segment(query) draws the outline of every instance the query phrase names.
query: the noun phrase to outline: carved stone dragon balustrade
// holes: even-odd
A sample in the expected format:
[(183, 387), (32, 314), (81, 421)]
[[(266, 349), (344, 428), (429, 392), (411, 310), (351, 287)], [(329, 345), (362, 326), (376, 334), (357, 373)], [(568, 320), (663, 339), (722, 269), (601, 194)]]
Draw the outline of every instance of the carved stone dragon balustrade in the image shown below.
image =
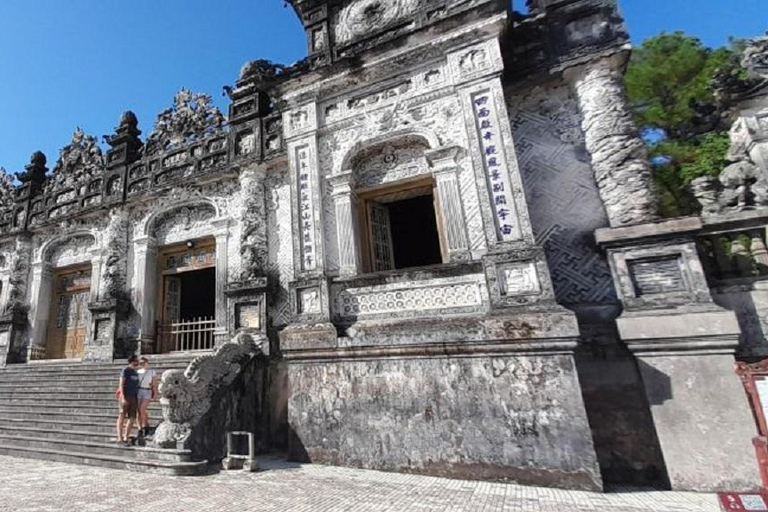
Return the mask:
[(238, 375), (243, 365), (254, 356), (262, 352), (262, 345), (248, 334), (239, 334), (233, 341), (223, 344), (212, 354), (203, 355), (193, 360), (186, 370), (170, 370), (165, 372), (161, 379), (159, 390), (163, 416), (163, 421), (155, 431), (154, 442), (157, 446), (165, 448), (183, 447), (191, 435), (195, 426), (211, 408), (212, 400), (218, 391), (232, 383)]

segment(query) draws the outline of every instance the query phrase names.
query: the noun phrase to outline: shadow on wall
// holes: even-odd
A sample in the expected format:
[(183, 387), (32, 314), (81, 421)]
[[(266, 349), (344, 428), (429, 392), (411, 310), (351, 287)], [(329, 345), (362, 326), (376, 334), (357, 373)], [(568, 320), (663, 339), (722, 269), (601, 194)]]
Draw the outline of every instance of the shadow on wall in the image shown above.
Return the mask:
[(651, 406), (658, 405), (662, 405), (667, 401), (673, 399), (671, 380), (668, 375), (649, 365), (643, 361), (638, 360), (638, 364), (640, 371), (641, 377), (644, 383), (646, 391), (646, 395)]
[(654, 426), (649, 405), (636, 359), (619, 341), (614, 323), (602, 317), (601, 322), (592, 324), (580, 322), (582, 342), (576, 356), (579, 380), (603, 480), (607, 484), (650, 486), (657, 488), (669, 488), (665, 464)]

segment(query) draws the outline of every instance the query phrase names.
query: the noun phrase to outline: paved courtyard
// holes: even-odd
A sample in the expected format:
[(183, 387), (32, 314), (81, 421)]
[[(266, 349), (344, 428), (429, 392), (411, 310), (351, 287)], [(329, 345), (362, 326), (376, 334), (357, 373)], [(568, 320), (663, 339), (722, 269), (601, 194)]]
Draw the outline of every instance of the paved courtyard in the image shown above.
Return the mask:
[(261, 459), (263, 471), (258, 473), (224, 472), (204, 477), (168, 477), (82, 466), (27, 460), (0, 456), (0, 511), (29, 512), (95, 512), (140, 510), (169, 512), (280, 511), (300, 512), (323, 511), (472, 511), (567, 512), (600, 511), (719, 512), (716, 497), (710, 494), (625, 490), (603, 494), (448, 479), (311, 465), (296, 465), (269, 458)]

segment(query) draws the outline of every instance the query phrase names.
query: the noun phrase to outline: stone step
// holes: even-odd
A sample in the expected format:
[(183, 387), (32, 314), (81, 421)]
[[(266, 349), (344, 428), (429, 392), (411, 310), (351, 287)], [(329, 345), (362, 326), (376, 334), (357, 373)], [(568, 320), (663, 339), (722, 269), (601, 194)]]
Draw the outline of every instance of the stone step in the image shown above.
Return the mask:
[(191, 452), (187, 450), (177, 450), (118, 445), (115, 441), (110, 440), (106, 442), (80, 441), (52, 438), (41, 438), (30, 436), (14, 436), (0, 434), (0, 443), (11, 446), (41, 449), (53, 451), (65, 451), (87, 455), (104, 455), (125, 458), (134, 458), (138, 460), (153, 460), (171, 462), (191, 462)]
[[(66, 422), (70, 421), (101, 422), (112, 420), (116, 420), (118, 412), (117, 407), (110, 414), (106, 410), (96, 413), (82, 412), (82, 413), (71, 410), (60, 412), (54, 412), (37, 409), (15, 410), (11, 408), (0, 407), (0, 422), (9, 419), (41, 420), (62, 421)], [(162, 418), (158, 411), (152, 411), (150, 415), (150, 421), (159, 422)]]
[[(17, 405), (21, 404), (25, 405), (44, 406), (48, 405), (65, 407), (74, 406), (92, 406), (118, 408), (118, 402), (112, 393), (109, 397), (95, 398), (46, 397), (32, 398), (24, 396), (11, 398), (7, 397), (0, 397), (0, 406), (7, 405)], [(160, 404), (158, 400), (153, 400), (150, 404), (149, 408), (160, 408)]]
[(117, 379), (110, 379), (109, 381), (105, 380), (101, 382), (89, 382), (85, 380), (75, 381), (51, 381), (47, 382), (43, 381), (38, 383), (23, 383), (19, 382), (9, 383), (11, 382), (0, 383), (0, 391), (13, 391), (22, 389), (37, 390), (60, 390), (64, 391), (68, 390), (87, 389), (99, 390), (112, 389), (116, 389), (118, 384)]
[[(40, 380), (45, 381), (49, 380), (90, 378), (97, 379), (107, 379), (111, 378), (116, 381), (119, 377), (121, 371), (124, 367), (121, 366), (113, 369), (101, 370), (87, 370), (81, 369), (41, 372), (10, 372), (0, 369), (0, 382), (36, 381)], [(187, 364), (181, 365), (154, 367), (153, 368), (159, 376), (164, 372), (171, 369), (182, 370), (186, 369)]]
[[(9, 364), (0, 371), (9, 373), (18, 372), (22, 373), (56, 371), (75, 369), (102, 370), (118, 369), (126, 366), (126, 361), (122, 360), (106, 363), (86, 363), (75, 360), (59, 360), (57, 361), (35, 361), (30, 363), (16, 364)], [(202, 351), (198, 352), (180, 353), (177, 355), (169, 355), (149, 356), (152, 367), (185, 365), (198, 356), (211, 353), (213, 351)]]
[[(10, 418), (0, 417), (0, 426), (11, 428), (19, 427), (40, 428), (53, 430), (82, 431), (86, 431), (98, 433), (104, 433), (114, 435), (115, 431), (116, 415), (109, 421), (92, 422), (84, 421), (66, 421), (51, 419), (36, 419), (30, 418), (26, 419), (20, 418)], [(157, 425), (156, 419), (152, 424)]]
[[(0, 424), (0, 435), (13, 436), (25, 436), (39, 438), (49, 438), (62, 439), (83, 442), (107, 443), (116, 441), (114, 424), (111, 432), (97, 432), (86, 430), (67, 430), (31, 427), (25, 426), (23, 423), (19, 425), (6, 425)], [(133, 433), (135, 436), (136, 432), (134, 429)]]
[(150, 472), (174, 476), (188, 476), (204, 474), (207, 470), (207, 461), (193, 462), (174, 462), (154, 460), (143, 460), (130, 457), (125, 457), (110, 455), (90, 454), (64, 450), (55, 450), (18, 446), (5, 444), (5, 441), (0, 441), (0, 455), (30, 458), (48, 461), (81, 464), (135, 471)]
[[(99, 404), (95, 405), (87, 404), (83, 404), (82, 401), (74, 401), (69, 404), (58, 402), (34, 402), (30, 401), (5, 403), (0, 398), (0, 410), (7, 410), (15, 412), (23, 412), (38, 411), (50, 413), (72, 413), (79, 414), (83, 413), (98, 414), (117, 414), (119, 407), (117, 400), (112, 400), (110, 404)], [(151, 417), (160, 416), (163, 410), (157, 401), (151, 403), (147, 409)]]
[[(50, 399), (32, 400), (21, 398), (0, 398), (0, 408), (5, 407), (20, 408), (33, 407), (48, 410), (80, 410), (84, 409), (95, 410), (100, 410), (104, 409), (112, 411), (116, 411), (119, 406), (118, 401), (112, 397), (107, 399)], [(148, 405), (148, 410), (154, 410), (161, 411), (161, 406), (159, 401), (155, 400)]]
[(40, 399), (56, 399), (59, 395), (75, 399), (87, 399), (100, 398), (105, 399), (110, 398), (115, 401), (114, 389), (96, 390), (84, 390), (78, 391), (70, 390), (68, 393), (54, 392), (47, 390), (12, 389), (14, 390), (0, 390), (0, 398), (23, 398), (35, 400)]

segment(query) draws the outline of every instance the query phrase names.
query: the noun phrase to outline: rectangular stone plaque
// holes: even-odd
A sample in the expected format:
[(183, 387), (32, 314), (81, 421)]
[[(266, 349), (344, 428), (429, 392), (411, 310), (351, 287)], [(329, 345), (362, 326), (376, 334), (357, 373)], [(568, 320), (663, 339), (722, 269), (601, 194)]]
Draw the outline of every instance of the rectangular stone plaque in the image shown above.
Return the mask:
[(106, 343), (112, 339), (112, 323), (111, 319), (101, 319), (96, 321), (96, 334), (95, 339), (100, 345)]
[(317, 287), (307, 288), (297, 290), (298, 295), (297, 299), (298, 305), (298, 314), (316, 314), (321, 312), (320, 295), (320, 289)]
[(255, 329), (259, 329), (261, 324), (261, 309), (260, 305), (257, 301), (256, 303), (239, 304), (237, 310), (237, 318), (238, 328)]
[(640, 296), (688, 290), (687, 289), (682, 270), (682, 264), (680, 255), (641, 259), (627, 262), (630, 274), (634, 287), (636, 296)]
[(505, 265), (499, 267), (502, 287), (502, 294), (508, 296), (513, 296), (537, 294), (541, 292), (541, 288), (534, 262), (524, 262)]

